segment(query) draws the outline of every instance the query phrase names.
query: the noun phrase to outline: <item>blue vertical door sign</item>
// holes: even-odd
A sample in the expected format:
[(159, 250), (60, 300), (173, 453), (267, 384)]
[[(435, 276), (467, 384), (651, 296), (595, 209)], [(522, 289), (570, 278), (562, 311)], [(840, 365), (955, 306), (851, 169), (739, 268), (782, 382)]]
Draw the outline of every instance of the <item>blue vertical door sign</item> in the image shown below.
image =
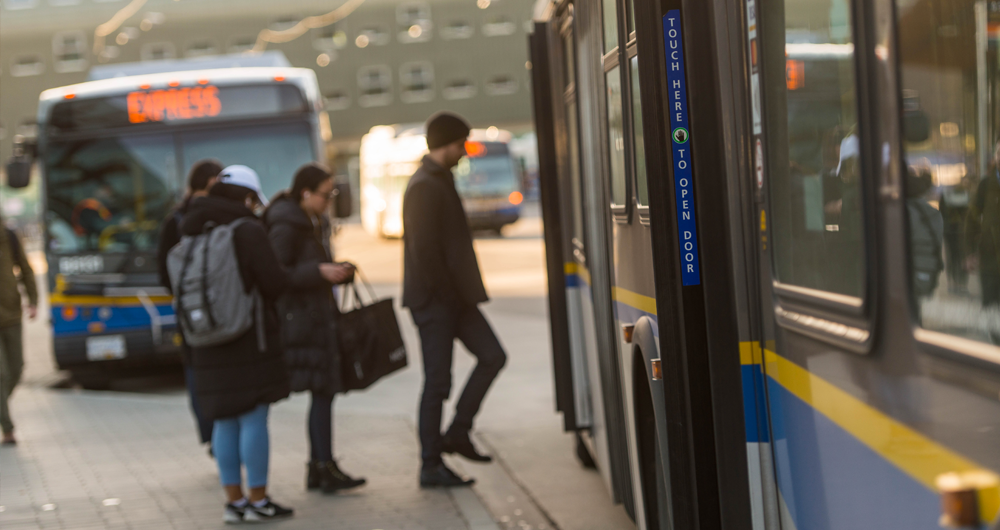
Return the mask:
[(697, 232), (693, 194), (694, 190), (690, 148), (690, 135), (688, 123), (686, 84), (680, 10), (670, 10), (663, 18), (663, 28), (665, 44), (668, 85), (668, 106), (667, 113), (670, 125), (673, 160), (673, 171), (677, 212), (677, 226), (679, 238), (682, 285), (687, 286), (700, 285), (700, 277)]

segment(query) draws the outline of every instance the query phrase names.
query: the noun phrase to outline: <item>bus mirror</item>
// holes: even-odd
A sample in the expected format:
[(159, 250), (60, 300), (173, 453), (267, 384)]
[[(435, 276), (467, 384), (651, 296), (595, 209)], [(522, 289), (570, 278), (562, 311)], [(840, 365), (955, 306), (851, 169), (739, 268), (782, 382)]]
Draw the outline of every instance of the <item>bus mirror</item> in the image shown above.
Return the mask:
[(27, 187), (30, 183), (32, 167), (32, 159), (24, 155), (12, 157), (8, 162), (6, 167), (7, 183), (9, 187), (17, 189)]
[(926, 141), (930, 136), (930, 126), (927, 114), (919, 110), (913, 110), (909, 111), (904, 111), (903, 120), (903, 135), (906, 142), (911, 143), (920, 143)]
[(346, 218), (351, 216), (353, 207), (353, 203), (350, 185), (348, 182), (337, 182), (333, 191), (334, 197), (335, 216), (338, 218)]

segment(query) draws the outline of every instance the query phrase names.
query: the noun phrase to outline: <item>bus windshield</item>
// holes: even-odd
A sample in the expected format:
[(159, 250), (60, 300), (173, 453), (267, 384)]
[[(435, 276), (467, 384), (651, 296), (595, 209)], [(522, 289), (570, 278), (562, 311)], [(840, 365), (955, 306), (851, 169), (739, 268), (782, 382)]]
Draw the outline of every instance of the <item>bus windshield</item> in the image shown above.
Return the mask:
[(105, 138), (50, 144), (44, 153), (48, 207), (47, 217), (51, 250), (58, 253), (91, 252), (120, 252), (155, 249), (159, 222), (168, 213), (177, 195), (178, 176), (175, 144), (171, 135), (151, 135), (147, 136)]
[(518, 189), (518, 173), (515, 168), (513, 159), (508, 155), (488, 155), (474, 158), (463, 158), (454, 171), (456, 187), (462, 196), (491, 195), (506, 195), (510, 192)]
[(56, 253), (155, 251), (160, 223), (170, 211), (178, 197), (187, 171), (196, 161), (205, 158), (219, 159), (223, 165), (240, 164), (249, 166), (258, 172), (266, 195), (271, 196), (289, 186), (296, 169), (314, 159), (309, 123), (302, 123), (218, 129), (184, 133), (116, 137), (68, 142), (54, 142), (44, 152), (50, 250)]
[(251, 126), (229, 129), (198, 131), (181, 135), (184, 168), (189, 168), (196, 161), (206, 158), (214, 158), (220, 160), (223, 166), (238, 164), (245, 165), (255, 170), (259, 176), (266, 197), (273, 197), (278, 191), (290, 187), (295, 171), (304, 164), (314, 161), (314, 149), (308, 122), (278, 125)]

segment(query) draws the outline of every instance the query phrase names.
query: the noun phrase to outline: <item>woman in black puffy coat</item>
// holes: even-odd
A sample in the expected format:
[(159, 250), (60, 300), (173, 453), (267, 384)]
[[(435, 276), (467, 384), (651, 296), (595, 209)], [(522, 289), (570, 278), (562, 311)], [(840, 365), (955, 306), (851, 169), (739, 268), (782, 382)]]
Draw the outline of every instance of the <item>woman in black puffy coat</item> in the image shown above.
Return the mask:
[(320, 489), (325, 493), (357, 487), (367, 482), (362, 478), (353, 478), (342, 472), (333, 456), (332, 411), (335, 394), (342, 391), (336, 329), (339, 312), (333, 293), (333, 284), (350, 282), (354, 274), (354, 267), (347, 263), (337, 264), (339, 273), (331, 282), (316, 271), (319, 263), (333, 263), (330, 247), (330, 223), (326, 215), (334, 188), (334, 181), (328, 170), (318, 164), (309, 164), (297, 170), (291, 189), (278, 195), (263, 215), (270, 241), (279, 260), (289, 273), (290, 287), (279, 300), (278, 305), (282, 327), (281, 336), (292, 391), (309, 391), (312, 397), (308, 425), (311, 454), (307, 469), (307, 489)]

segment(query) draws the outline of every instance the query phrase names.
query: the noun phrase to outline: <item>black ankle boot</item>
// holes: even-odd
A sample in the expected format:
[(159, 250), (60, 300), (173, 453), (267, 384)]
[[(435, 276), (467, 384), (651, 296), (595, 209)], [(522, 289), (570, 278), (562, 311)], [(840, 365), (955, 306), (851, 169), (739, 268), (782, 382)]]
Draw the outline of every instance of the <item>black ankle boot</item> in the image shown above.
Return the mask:
[(366, 484), (366, 479), (362, 478), (353, 478), (341, 471), (336, 461), (331, 461), (324, 462), (315, 462), (310, 464), (309, 471), (307, 478), (307, 489), (320, 489), (325, 493), (336, 493), (334, 492), (355, 488)]
[(307, 490), (315, 490), (321, 488), (321, 469), (323, 466), (323, 462), (310, 462), (306, 464), (307, 470), (306, 484)]

